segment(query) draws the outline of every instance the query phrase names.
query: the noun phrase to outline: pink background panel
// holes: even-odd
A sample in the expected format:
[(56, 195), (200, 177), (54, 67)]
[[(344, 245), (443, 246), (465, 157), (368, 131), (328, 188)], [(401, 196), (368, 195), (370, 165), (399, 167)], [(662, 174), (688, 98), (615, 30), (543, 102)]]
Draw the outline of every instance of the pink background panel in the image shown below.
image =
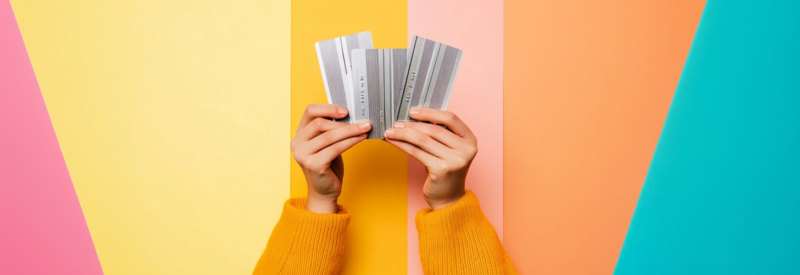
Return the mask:
[(23, 41), (9, 1), (0, 1), (0, 274), (102, 274), (102, 270), (76, 194), (74, 189)]
[[(455, 113), (468, 124), (479, 140), (479, 152), (471, 167), (467, 180), (467, 188), (473, 190), (479, 198), (483, 211), (494, 226), (501, 240), (503, 236), (503, 1), (434, 1), (410, 0), (408, 6), (409, 23), (408, 28), (409, 40), (416, 35), (462, 49), (464, 53), (448, 110)], [(409, 158), (408, 209), (408, 274), (422, 274), (418, 246), (418, 236), (414, 221), (414, 217), (417, 211), (428, 206), (422, 198), (421, 189), (426, 176), (424, 166), (413, 158)]]

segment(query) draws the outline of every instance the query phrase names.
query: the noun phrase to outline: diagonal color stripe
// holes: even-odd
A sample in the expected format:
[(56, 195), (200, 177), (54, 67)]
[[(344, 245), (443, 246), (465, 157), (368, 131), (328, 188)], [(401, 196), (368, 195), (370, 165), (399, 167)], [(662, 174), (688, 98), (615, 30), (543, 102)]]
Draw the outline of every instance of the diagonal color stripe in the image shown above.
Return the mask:
[(264, 249), (269, 235), (289, 194), (288, 136), (289, 123), (289, 1), (222, 2), (218, 1), (13, 1), (14, 7), (46, 102), (104, 271), (110, 274), (249, 274)]
[(103, 274), (94, 246), (51, 122), (9, 1), (0, 1), (0, 274)]
[[(406, 274), (406, 188), (407, 170), (405, 154), (382, 140), (365, 140), (343, 154), (345, 165), (345, 174), (342, 194), (339, 203), (347, 207), (353, 217), (348, 229), (347, 252), (341, 274)], [(314, 46), (315, 42), (364, 31), (371, 31), (375, 48), (406, 48), (407, 4), (405, 0), (378, 1), (364, 0), (343, 1), (292, 1), (291, 14), (292, 27), (291, 44), (291, 132), (293, 136), (306, 106), (313, 103), (327, 103), (325, 92)], [(306, 196), (307, 188), (303, 174), (296, 162), (291, 159), (291, 196)]]
[(643, 181), (704, 4), (697, 0), (671, 1), (644, 1), (624, 0), (602, 1), (555, 1), (505, 0), (505, 81), (504, 107), (505, 245), (521, 274), (608, 274), (612, 272)]
[(800, 1), (708, 1), (702, 17), (660, 138), (616, 267), (615, 274), (800, 274), (800, 172), (800, 49)]
[[(480, 151), (471, 166), (467, 180), (467, 188), (473, 190), (479, 198), (482, 210), (493, 225), (501, 240), (503, 239), (503, 86), (503, 1), (460, 1), (456, 0), (440, 1), (410, 0), (409, 5), (409, 38), (418, 35), (464, 50), (464, 54), (456, 80), (448, 110), (455, 113), (466, 122), (478, 138)], [(428, 206), (422, 196), (422, 189), (426, 176), (425, 167), (414, 158), (409, 158), (408, 207), (408, 260), (409, 274), (422, 274), (419, 255), (418, 238), (414, 220), (417, 211)]]

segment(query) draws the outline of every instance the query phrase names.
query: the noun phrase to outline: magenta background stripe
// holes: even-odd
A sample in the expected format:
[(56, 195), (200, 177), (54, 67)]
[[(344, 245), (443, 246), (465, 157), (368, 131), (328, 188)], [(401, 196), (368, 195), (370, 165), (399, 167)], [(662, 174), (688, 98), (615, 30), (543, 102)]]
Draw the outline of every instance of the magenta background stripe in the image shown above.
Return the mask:
[(1, 1), (0, 6), (0, 274), (76, 274), (87, 275), (103, 273), (86, 223), (63, 157), (11, 6), (8, 1)]
[[(462, 49), (464, 54), (448, 110), (452, 111), (461, 117), (478, 137), (480, 151), (474, 161), (467, 180), (467, 188), (475, 191), (479, 198), (483, 211), (494, 226), (502, 241), (503, 234), (503, 1), (434, 1), (410, 0), (408, 6), (408, 29), (409, 41), (414, 34)], [(413, 218), (417, 211), (427, 206), (421, 195), (421, 189), (425, 179), (424, 165), (409, 157), (408, 188), (408, 274), (422, 274), (420, 263), (418, 245), (418, 236)]]

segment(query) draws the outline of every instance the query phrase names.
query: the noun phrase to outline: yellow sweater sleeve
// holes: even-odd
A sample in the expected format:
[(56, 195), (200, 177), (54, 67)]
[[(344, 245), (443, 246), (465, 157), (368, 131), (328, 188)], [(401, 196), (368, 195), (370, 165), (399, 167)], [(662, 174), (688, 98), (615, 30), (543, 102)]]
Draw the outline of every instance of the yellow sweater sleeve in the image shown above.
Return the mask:
[(346, 231), (351, 217), (341, 205), (337, 214), (321, 214), (305, 211), (306, 198), (292, 198), (285, 203), (282, 214), (270, 237), (265, 250), (257, 264), (253, 273), (255, 275), (290, 274), (338, 274), (344, 259), (346, 245)]
[(428, 275), (437, 274), (517, 274), (513, 265), (494, 229), (481, 210), (477, 197), (470, 190), (454, 204), (437, 210), (425, 209), (419, 211), (416, 216), (416, 223), (419, 234), (419, 245), (421, 261), (424, 273)]

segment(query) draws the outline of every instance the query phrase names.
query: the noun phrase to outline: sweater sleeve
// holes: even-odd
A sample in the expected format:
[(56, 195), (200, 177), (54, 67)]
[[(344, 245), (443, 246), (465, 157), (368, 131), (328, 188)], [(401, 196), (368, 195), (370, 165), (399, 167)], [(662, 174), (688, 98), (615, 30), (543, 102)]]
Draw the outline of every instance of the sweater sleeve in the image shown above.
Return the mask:
[(481, 210), (477, 197), (470, 190), (454, 204), (434, 211), (429, 208), (421, 210), (416, 214), (416, 223), (419, 234), (419, 245), (422, 267), (425, 274), (517, 274), (513, 265), (494, 229)]
[(346, 232), (350, 219), (350, 215), (340, 204), (338, 214), (321, 214), (305, 211), (306, 198), (292, 198), (285, 203), (282, 214), (270, 237), (265, 250), (252, 273), (256, 275), (289, 274), (338, 274), (344, 259), (346, 244)]

